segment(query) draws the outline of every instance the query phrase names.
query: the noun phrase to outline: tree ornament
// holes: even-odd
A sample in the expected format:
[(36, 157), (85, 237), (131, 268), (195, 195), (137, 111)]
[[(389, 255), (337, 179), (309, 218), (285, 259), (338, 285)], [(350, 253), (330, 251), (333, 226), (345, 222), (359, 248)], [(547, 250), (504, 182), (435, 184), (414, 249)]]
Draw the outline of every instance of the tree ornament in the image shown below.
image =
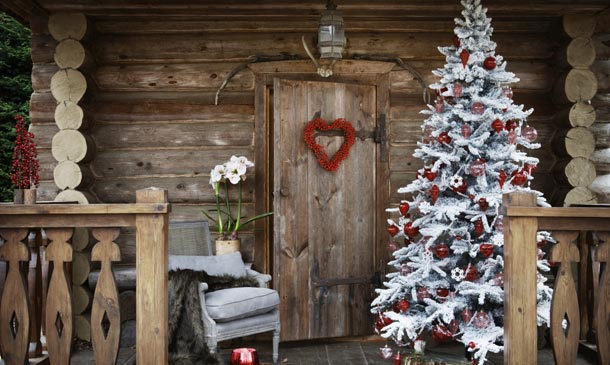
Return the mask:
[(432, 172), (432, 170), (428, 168), (424, 170), (424, 177), (430, 181), (432, 181), (437, 177), (438, 173), (436, 172)]
[(399, 210), (401, 214), (402, 215), (406, 217), (408, 214), (410, 206), (408, 202), (401, 202), (399, 206)]
[(507, 135), (507, 141), (511, 144), (515, 144), (517, 140), (517, 133), (513, 130), (511, 130)]
[(375, 323), (375, 327), (378, 333), (386, 326), (392, 323), (393, 323), (393, 321), (382, 313), (380, 311)]
[(504, 123), (499, 119), (497, 119), (493, 121), (491, 125), (492, 129), (497, 133), (500, 133), (504, 128)]
[(425, 299), (430, 298), (430, 294), (427, 287), (421, 287), (417, 289), (417, 298), (419, 301), (423, 301)]
[(531, 143), (532, 143), (536, 140), (538, 136), (538, 132), (535, 128), (528, 125), (528, 126), (523, 127), (521, 130), (521, 136), (527, 141)]
[(488, 70), (492, 70), (496, 68), (497, 67), (497, 63), (495, 58), (493, 57), (487, 57), (484, 61), (484, 67)]
[(452, 44), (453, 42), (453, 45), (457, 48), (459, 48), (461, 43), (459, 38), (458, 35), (454, 34)]
[(426, 125), (423, 130), (423, 133), (422, 142), (427, 143), (428, 143), (432, 142), (434, 138), (433, 139), (432, 133), (434, 132), (434, 128), (430, 125)]
[(437, 185), (433, 185), (431, 188), (430, 193), (432, 201), (432, 204), (435, 204), (439, 195), (440, 191), (438, 186)]
[(478, 271), (474, 265), (470, 265), (465, 271), (466, 272), (465, 279), (467, 281), (474, 282), (478, 277)]
[(461, 312), (461, 317), (462, 321), (466, 324), (469, 324), (473, 316), (472, 312), (468, 307)]
[(387, 346), (387, 344), (383, 347), (379, 348), (379, 353), (381, 357), (382, 358), (386, 360), (390, 359), (393, 355), (393, 350), (392, 348)]
[(546, 245), (547, 241), (544, 239), (541, 240), (537, 242), (537, 247), (540, 248), (544, 248)]
[(485, 110), (485, 106), (483, 104), (479, 102), (476, 102), (471, 105), (471, 112), (475, 114), (479, 115), (483, 114)]
[(525, 171), (521, 170), (516, 170), (511, 174), (512, 180), (512, 184), (516, 186), (520, 186), (524, 185), (527, 181), (527, 174)]
[(437, 296), (444, 298), (448, 296), (449, 294), (449, 290), (446, 288), (437, 288), (436, 293)]
[(462, 193), (462, 194), (466, 192), (467, 190), (467, 184), (465, 180), (460, 176), (459, 175), (455, 175), (451, 178), (450, 182), (450, 186), (454, 192)]
[(402, 299), (398, 301), (398, 306), (400, 313), (405, 313), (410, 307), (410, 303), (406, 299)]
[(387, 243), (388, 248), (388, 250), (391, 254), (392, 253), (396, 251), (400, 248), (400, 244), (397, 242), (393, 240), (392, 240)]
[(537, 169), (537, 165), (531, 164), (525, 164), (524, 166), (524, 170), (530, 175), (534, 174)]
[(461, 83), (457, 83), (453, 85), (453, 95), (456, 99), (457, 98), (461, 97), (463, 90), (462, 84)]
[(386, 228), (386, 229), (389, 234), (393, 237), (399, 232), (399, 228), (398, 227), (394, 225), (391, 225)]
[(497, 216), (495, 220), (494, 226), (495, 228), (498, 232), (503, 232), (503, 217), (501, 216)]
[(411, 267), (406, 264), (402, 264), (400, 268), (400, 275), (405, 276), (412, 272), (412, 271)]
[(481, 198), (478, 200), (478, 204), (480, 208), (482, 211), (486, 211), (488, 209), (489, 205), (486, 199), (485, 198)]
[(447, 327), (451, 332), (453, 334), (457, 333), (459, 330), (459, 323), (454, 319), (452, 320), (451, 320)]
[(465, 271), (458, 267), (457, 267), (453, 269), (452, 268), (451, 275), (452, 279), (458, 282), (464, 280), (465, 276)]
[(394, 354), (393, 360), (393, 364), (396, 365), (401, 365), (402, 361), (402, 356), (400, 352), (396, 352), (398, 353)]
[(500, 189), (503, 189), (504, 184), (507, 178), (506, 172), (503, 169), (499, 174), (499, 183)]
[(487, 258), (491, 256), (493, 253), (494, 247), (492, 244), (488, 243), (484, 243), (480, 245), (479, 249), (482, 255)]
[(473, 319), (473, 323), (475, 327), (480, 329), (487, 328), (491, 324), (491, 320), (489, 316), (486, 312), (482, 311), (478, 311), (475, 315)]
[(441, 132), (437, 138), (437, 141), (442, 144), (447, 144), (451, 143), (452, 139), (449, 135), (448, 132)]
[(412, 226), (412, 222), (407, 222), (404, 226), (403, 228), (404, 234), (412, 239), (416, 237), (419, 233), (419, 229), (418, 227), (414, 227)]
[(449, 254), (449, 249), (447, 245), (445, 244), (440, 244), (436, 246), (435, 251), (437, 256), (442, 259), (447, 257)]
[(437, 113), (442, 113), (444, 108), (444, 102), (441, 97), (435, 100), (435, 109)]
[(465, 68), (468, 62), (470, 54), (469, 53), (466, 49), (465, 49), (461, 51), (460, 56), (461, 61), (464, 68)]
[(509, 86), (503, 86), (501, 90), (501, 94), (506, 97), (510, 99), (514, 98), (513, 97), (513, 91), (511, 87)]
[(464, 124), (463, 126), (462, 124), (461, 131), (462, 135), (464, 138), (468, 138), (470, 137), (472, 132), (472, 128), (468, 124)]
[(476, 236), (478, 237), (482, 235), (484, 231), (484, 228), (483, 223), (481, 219), (474, 221), (474, 227)]
[(436, 95), (440, 97), (443, 97), (442, 94), (449, 90), (448, 89), (447, 87), (442, 87), (438, 89), (436, 89)]
[(514, 120), (508, 120), (505, 125), (505, 130), (510, 131), (515, 130), (517, 126), (517, 122)]
[(472, 350), (473, 349), (477, 346), (476, 345), (475, 343), (471, 341), (470, 343), (469, 341), (469, 346)]
[(485, 160), (481, 159), (477, 159), (473, 161), (472, 161), (470, 165), (468, 170), (470, 175), (476, 177), (477, 177), (481, 176), (485, 174), (486, 165), (485, 164)]
[(449, 329), (445, 326), (440, 324), (437, 324), (433, 326), (432, 331), (432, 336), (435, 341), (440, 342), (445, 342), (450, 341), (453, 339), (453, 335)]
[(424, 355), (425, 351), (426, 342), (423, 339), (419, 338), (415, 340), (413, 344), (414, 353), (418, 355)]

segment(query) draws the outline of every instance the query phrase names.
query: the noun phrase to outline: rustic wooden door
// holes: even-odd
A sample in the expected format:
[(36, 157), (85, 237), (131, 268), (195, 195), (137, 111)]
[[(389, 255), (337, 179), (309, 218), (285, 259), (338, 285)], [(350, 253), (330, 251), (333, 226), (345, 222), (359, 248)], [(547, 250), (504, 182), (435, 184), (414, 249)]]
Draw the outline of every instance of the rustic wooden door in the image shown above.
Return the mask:
[[(375, 202), (377, 148), (373, 137), (376, 126), (376, 87), (371, 85), (283, 80), (275, 79), (274, 88), (274, 243), (274, 282), (280, 293), (281, 305), (282, 340), (291, 340), (364, 335), (371, 333), (373, 324), (369, 309), (373, 294), (372, 280), (375, 270), (376, 215)], [(320, 166), (313, 152), (309, 150), (303, 139), (305, 125), (318, 114), (329, 123), (338, 118), (344, 118), (352, 123), (359, 137), (336, 172), (327, 171)], [(332, 156), (344, 141), (341, 134), (324, 132), (317, 135), (316, 140)]]

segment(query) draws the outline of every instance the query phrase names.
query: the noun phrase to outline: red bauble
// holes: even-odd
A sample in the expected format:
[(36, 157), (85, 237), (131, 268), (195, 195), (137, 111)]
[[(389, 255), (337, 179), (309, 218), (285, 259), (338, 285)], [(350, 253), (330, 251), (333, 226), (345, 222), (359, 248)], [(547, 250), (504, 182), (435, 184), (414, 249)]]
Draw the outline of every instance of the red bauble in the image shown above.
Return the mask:
[(506, 122), (505, 129), (508, 131), (515, 130), (517, 126), (517, 122), (514, 120), (509, 120)]
[(480, 198), (478, 202), (478, 204), (480, 208), (482, 211), (486, 211), (488, 209), (489, 205), (485, 198)]
[(421, 287), (417, 289), (417, 296), (418, 300), (422, 301), (423, 299), (430, 298), (430, 294), (427, 287)]
[(520, 186), (524, 185), (527, 181), (527, 173), (521, 170), (515, 170), (511, 175), (513, 179), (512, 180), (512, 184), (516, 186)]
[(473, 315), (471, 310), (467, 308), (463, 310), (461, 314), (462, 321), (466, 324), (468, 324), (471, 320)]
[(522, 128), (521, 132), (521, 136), (526, 140), (531, 143), (535, 141), (538, 137), (538, 133), (536, 129), (530, 126), (527, 126)]
[(497, 133), (500, 133), (504, 128), (504, 124), (501, 120), (497, 119), (493, 121), (491, 125), (492, 129)]
[(431, 169), (425, 169), (424, 172), (424, 177), (430, 181), (432, 181), (437, 177), (438, 173), (436, 172), (432, 172)]
[(393, 321), (382, 313), (380, 313), (376, 320), (375, 325), (375, 327), (379, 333), (385, 326), (386, 326), (392, 323), (393, 323)]
[(436, 246), (435, 251), (437, 256), (442, 259), (447, 257), (449, 254), (449, 249), (447, 245), (445, 244), (440, 244)]
[(472, 128), (468, 124), (464, 124), (461, 128), (461, 132), (463, 137), (465, 138), (469, 138), (470, 137), (472, 132)]
[(465, 280), (467, 281), (474, 282), (478, 277), (478, 272), (475, 266), (473, 265), (471, 265), (466, 271)]
[(453, 38), (452, 42), (455, 47), (458, 48), (460, 47), (461, 41), (460, 43), (460, 38), (456, 35), (454, 35)]
[(405, 224), (403, 230), (405, 235), (411, 238), (412, 239), (416, 237), (419, 233), (419, 229), (418, 227), (414, 227), (412, 226), (412, 222), (409, 222)]
[(501, 189), (502, 189), (505, 182), (507, 178), (506, 172), (503, 169), (499, 174), (499, 184)]
[(496, 59), (493, 57), (487, 57), (484, 61), (484, 67), (489, 70), (492, 70), (496, 68), (497, 64)]
[(537, 247), (540, 248), (544, 248), (547, 242), (547, 241), (543, 239), (543, 240), (537, 242)]
[(472, 349), (474, 349), (476, 346), (477, 345), (473, 342), (469, 342), (469, 345), (468, 346)]
[(402, 356), (400, 352), (398, 352), (394, 355), (393, 360), (393, 364), (396, 365), (401, 365), (402, 361)]
[(401, 299), (401, 300), (397, 302), (397, 304), (398, 308), (401, 313), (404, 313), (409, 309), (410, 305), (409, 301), (408, 301), (405, 299)]
[(402, 216), (407, 216), (409, 211), (410, 205), (406, 202), (401, 202), (399, 206), (399, 210)]
[(446, 288), (437, 288), (436, 293), (437, 296), (444, 298), (448, 296), (449, 294), (449, 290)]
[(453, 335), (449, 329), (445, 326), (440, 324), (437, 324), (433, 326), (432, 332), (432, 336), (435, 341), (440, 342), (445, 342), (450, 341), (453, 339)]
[(459, 330), (459, 326), (458, 322), (454, 319), (455, 320), (451, 320), (448, 326), (447, 326), (450, 331), (454, 334), (458, 332)]
[(474, 222), (474, 227), (475, 233), (477, 237), (482, 235), (484, 231), (484, 228), (482, 220), (478, 220)]
[(392, 253), (396, 251), (400, 248), (400, 244), (397, 242), (393, 240), (392, 240), (388, 242), (387, 246), (389, 252)]
[(442, 144), (446, 143), (447, 144), (451, 143), (452, 139), (448, 134), (448, 132), (441, 132), (437, 138), (437, 141)]
[(485, 164), (485, 160), (481, 159), (477, 159), (477, 160), (472, 161), (470, 165), (469, 166), (469, 174), (472, 176), (478, 177), (484, 175), (486, 166)]
[(492, 244), (488, 243), (484, 243), (480, 245), (480, 248), (479, 248), (482, 255), (487, 258), (491, 256), (493, 253), (494, 247)]
[(439, 113), (443, 112), (444, 106), (444, 102), (441, 97), (435, 101), (435, 110)]
[(478, 329), (487, 328), (491, 323), (491, 319), (487, 313), (482, 311), (478, 311), (475, 315), (473, 319), (473, 323), (475, 327), (480, 328)]
[(432, 201), (432, 204), (435, 204), (439, 195), (440, 191), (439, 187), (437, 185), (433, 185), (431, 188), (430, 193)]
[(470, 54), (469, 53), (465, 48), (464, 50), (462, 50), (460, 54), (460, 58), (464, 68), (465, 68), (468, 62)]
[(459, 98), (462, 94), (463, 89), (462, 84), (458, 83), (457, 83), (453, 85), (453, 95), (455, 98)]
[(398, 227), (394, 225), (391, 225), (386, 228), (386, 229), (389, 234), (393, 237), (399, 232), (399, 228)]
[(482, 103), (478, 102), (476, 102), (471, 105), (471, 111), (472, 113), (480, 115), (484, 113), (485, 109), (485, 107)]
[(515, 131), (513, 130), (511, 130), (507, 135), (507, 141), (511, 144), (515, 144), (517, 139), (517, 135)]

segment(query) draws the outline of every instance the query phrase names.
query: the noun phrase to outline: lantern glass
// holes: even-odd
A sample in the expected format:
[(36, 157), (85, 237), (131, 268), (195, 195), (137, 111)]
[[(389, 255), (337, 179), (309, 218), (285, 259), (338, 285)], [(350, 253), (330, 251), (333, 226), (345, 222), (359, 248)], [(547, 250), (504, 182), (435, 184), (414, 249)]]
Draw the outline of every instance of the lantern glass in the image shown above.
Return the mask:
[(344, 32), (344, 24), (341, 12), (331, 8), (327, 8), (327, 10), (323, 13), (320, 21), (318, 37), (318, 47), (322, 59), (341, 59), (343, 50), (346, 44), (346, 40)]

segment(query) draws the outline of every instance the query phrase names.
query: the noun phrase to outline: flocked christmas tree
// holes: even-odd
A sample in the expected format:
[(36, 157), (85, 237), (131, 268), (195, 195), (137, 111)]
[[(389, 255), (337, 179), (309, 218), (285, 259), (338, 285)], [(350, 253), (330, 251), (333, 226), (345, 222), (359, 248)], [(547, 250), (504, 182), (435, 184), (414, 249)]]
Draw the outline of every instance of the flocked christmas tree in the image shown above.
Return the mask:
[[(398, 191), (411, 199), (401, 202), (398, 208), (389, 208), (388, 232), (392, 238), (389, 244), (394, 258), (389, 264), (395, 268), (372, 304), (372, 310), (377, 316), (376, 326), (383, 336), (403, 345), (422, 338), (424, 331), (430, 331), (436, 341), (458, 340), (464, 344), (473, 362), (483, 363), (488, 352), (502, 352), (503, 328), (503, 235), (502, 218), (499, 213), (503, 193), (518, 190), (530, 191), (529, 185), (538, 160), (519, 150), (539, 148), (536, 130), (527, 124), (526, 119), (533, 111), (513, 103), (511, 84), (518, 81), (514, 74), (506, 71), (506, 61), (495, 52), (496, 44), (490, 39), (493, 29), (480, 0), (463, 0), (462, 18), (457, 18), (453, 46), (438, 48), (446, 58), (446, 66), (433, 72), (441, 81), (430, 86), (438, 95), (434, 105), (422, 112), (429, 115), (422, 127), (424, 137), (414, 155), (425, 162), (416, 180)], [(538, 275), (538, 325), (548, 324), (552, 292), (542, 275)], [(548, 262), (539, 250), (538, 271), (549, 271)], [(540, 232), (538, 238), (540, 247), (553, 240), (546, 232)], [(538, 205), (548, 205), (539, 192)]]

